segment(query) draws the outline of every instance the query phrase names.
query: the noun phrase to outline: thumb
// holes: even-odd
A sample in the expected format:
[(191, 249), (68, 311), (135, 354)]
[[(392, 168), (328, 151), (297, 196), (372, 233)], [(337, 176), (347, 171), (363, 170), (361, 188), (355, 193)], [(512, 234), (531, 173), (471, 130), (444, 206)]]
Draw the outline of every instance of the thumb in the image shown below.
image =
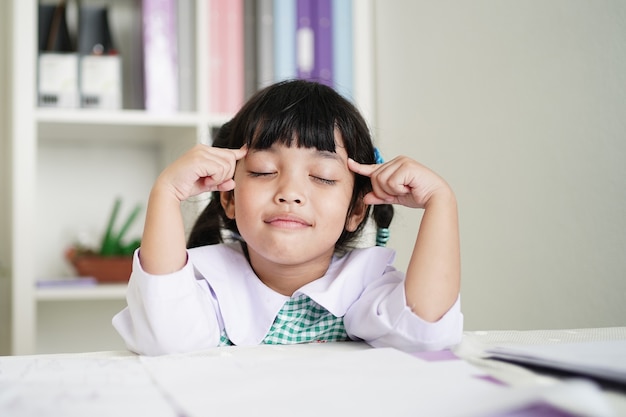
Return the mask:
[(383, 205), (392, 204), (394, 200), (390, 198), (386, 199), (378, 197), (374, 192), (368, 192), (363, 198), (363, 202), (367, 205)]

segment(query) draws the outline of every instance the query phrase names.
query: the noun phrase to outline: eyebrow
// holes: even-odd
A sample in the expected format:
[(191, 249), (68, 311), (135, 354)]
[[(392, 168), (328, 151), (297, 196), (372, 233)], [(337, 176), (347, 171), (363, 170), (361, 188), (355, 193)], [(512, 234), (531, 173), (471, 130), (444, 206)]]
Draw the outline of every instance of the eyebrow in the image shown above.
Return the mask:
[(329, 159), (336, 160), (341, 162), (345, 161), (343, 159), (338, 153), (329, 151), (321, 150), (317, 150), (316, 154), (320, 157), (324, 159)]

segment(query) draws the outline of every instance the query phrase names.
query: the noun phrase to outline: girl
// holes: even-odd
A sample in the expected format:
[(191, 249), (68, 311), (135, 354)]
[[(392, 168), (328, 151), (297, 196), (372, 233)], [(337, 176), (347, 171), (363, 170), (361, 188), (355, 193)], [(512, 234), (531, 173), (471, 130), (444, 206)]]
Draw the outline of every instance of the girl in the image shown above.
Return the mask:
[[(214, 146), (198, 145), (161, 172), (150, 193), (141, 248), (136, 252), (127, 295), (128, 307), (114, 317), (113, 324), (131, 350), (141, 354), (154, 355), (199, 350), (222, 345), (254, 345), (264, 343), (298, 343), (318, 341), (362, 340), (375, 347), (389, 346), (408, 351), (443, 349), (460, 342), (463, 321), (459, 302), (460, 264), (456, 198), (445, 181), (427, 168), (405, 156), (377, 165), (373, 145), (366, 124), (355, 107), (328, 86), (296, 79), (265, 88), (249, 100), (221, 132)], [(394, 251), (381, 247), (353, 248), (373, 208), (375, 220), (390, 222), (379, 214), (391, 203), (425, 210), (406, 276), (392, 266)], [(187, 198), (212, 190), (213, 198), (196, 223), (187, 249), (180, 203)]]

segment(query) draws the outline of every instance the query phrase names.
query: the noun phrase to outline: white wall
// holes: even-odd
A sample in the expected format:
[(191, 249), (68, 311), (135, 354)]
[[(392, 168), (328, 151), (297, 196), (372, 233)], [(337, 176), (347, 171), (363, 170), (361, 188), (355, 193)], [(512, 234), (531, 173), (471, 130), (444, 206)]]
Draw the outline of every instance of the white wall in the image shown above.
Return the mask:
[[(516, 1), (486, 0), (462, 1), (388, 0), (376, 2), (377, 120), (372, 127), (386, 157), (406, 152), (443, 175), (457, 192), (460, 208), (463, 276), (462, 297), (467, 329), (531, 329), (626, 325), (626, 2), (619, 0), (538, 0)], [(398, 249), (398, 266), (405, 268), (418, 224), (415, 211), (399, 210), (392, 232), (391, 245)]]

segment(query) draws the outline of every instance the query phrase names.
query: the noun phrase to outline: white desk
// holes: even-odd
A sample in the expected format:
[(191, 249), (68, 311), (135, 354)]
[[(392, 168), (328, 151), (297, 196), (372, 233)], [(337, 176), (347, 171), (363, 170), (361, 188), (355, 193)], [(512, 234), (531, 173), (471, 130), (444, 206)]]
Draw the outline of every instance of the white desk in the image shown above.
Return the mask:
[(542, 407), (542, 416), (565, 416), (564, 410), (554, 411), (555, 405), (564, 404), (567, 411), (599, 416), (626, 416), (626, 395), (621, 390), (601, 390), (594, 384), (583, 382), (566, 382), (510, 364), (485, 358), (484, 349), (495, 345), (585, 340), (626, 339), (626, 328), (551, 331), (515, 332), (508, 331), (466, 332), (463, 342), (452, 353), (408, 355), (389, 349), (372, 349), (361, 343), (336, 343), (301, 345), (215, 348), (209, 351), (152, 358), (139, 357), (128, 352), (95, 352), (89, 353), (0, 357), (0, 415), (13, 417), (32, 416), (121, 416), (188, 417), (232, 415), (310, 416), (325, 415), (394, 416), (413, 415), (444, 416), (498, 416), (517, 407), (527, 410), (529, 405), (550, 403), (549, 411)]

